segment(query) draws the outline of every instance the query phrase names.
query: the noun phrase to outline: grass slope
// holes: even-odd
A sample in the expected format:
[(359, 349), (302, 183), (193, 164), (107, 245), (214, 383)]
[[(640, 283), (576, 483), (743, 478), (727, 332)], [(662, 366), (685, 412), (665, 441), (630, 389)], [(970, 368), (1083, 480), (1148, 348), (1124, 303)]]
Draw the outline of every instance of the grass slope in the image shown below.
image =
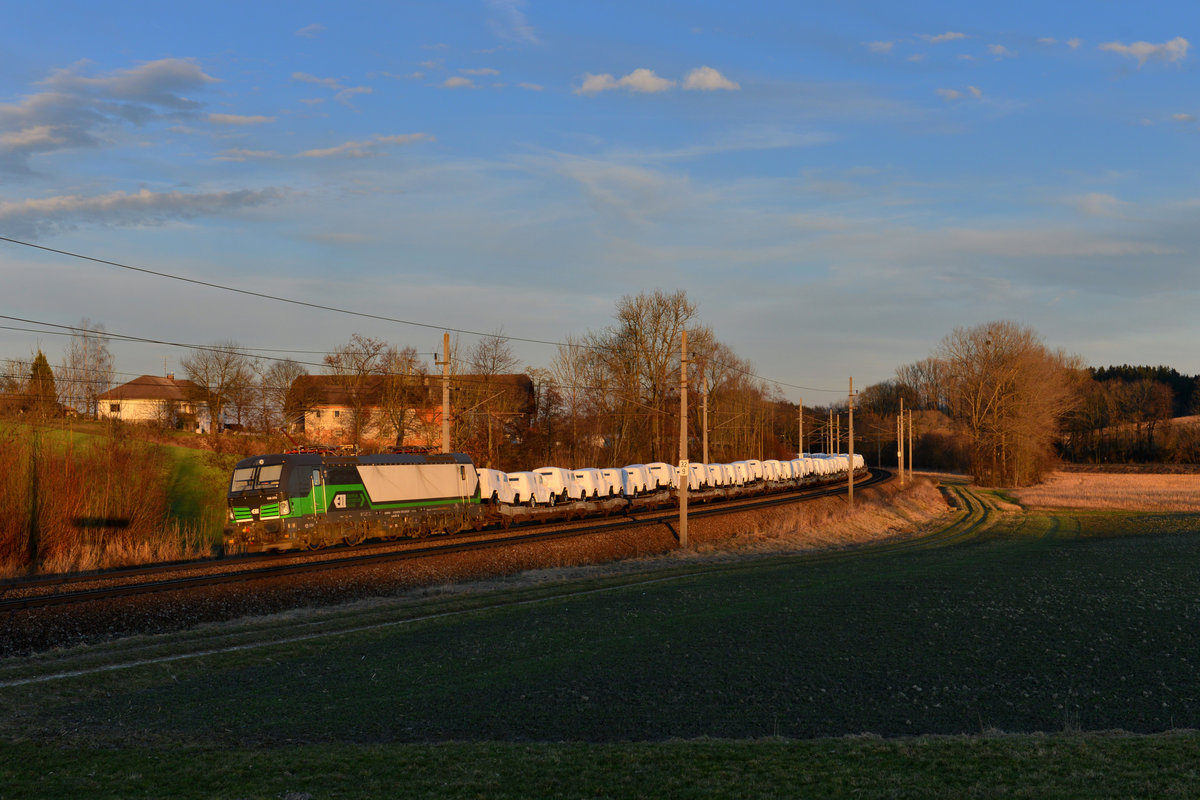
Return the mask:
[(963, 520), (921, 546), (888, 546), (844, 553), (679, 566), (575, 584), (381, 603), (253, 621), (161, 639), (134, 640), (0, 664), (0, 783), (0, 796), (371, 796), (398, 791), (407, 796), (795, 796), (1188, 796), (1200, 793), (1196, 735), (1174, 730), (1200, 728), (1200, 604), (1200, 515), (1001, 513), (1002, 501), (959, 489)]

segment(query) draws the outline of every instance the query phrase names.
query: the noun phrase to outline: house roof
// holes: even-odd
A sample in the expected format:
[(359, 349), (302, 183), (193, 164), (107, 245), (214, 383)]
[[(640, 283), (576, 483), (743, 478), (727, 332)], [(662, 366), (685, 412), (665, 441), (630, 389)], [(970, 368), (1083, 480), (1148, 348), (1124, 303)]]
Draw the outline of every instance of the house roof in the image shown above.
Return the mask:
[(122, 385), (109, 390), (99, 395), (97, 399), (106, 401), (117, 400), (164, 400), (185, 402), (193, 399), (199, 388), (195, 383), (189, 380), (176, 380), (172, 378), (144, 375)]
[[(322, 407), (354, 407), (353, 391), (346, 381), (330, 375), (304, 375), (295, 379), (289, 391), (300, 404), (309, 408)], [(532, 403), (533, 389), (532, 380), (526, 374), (500, 374), (491, 376), (471, 375), (460, 375), (452, 378), (452, 386), (455, 381), (485, 382), (497, 388), (511, 387), (528, 402)], [(361, 384), (360, 395), (366, 406), (380, 406), (384, 378), (380, 376), (366, 376)], [(423, 400), (419, 405), (440, 405), (440, 378), (436, 376), (421, 376)]]

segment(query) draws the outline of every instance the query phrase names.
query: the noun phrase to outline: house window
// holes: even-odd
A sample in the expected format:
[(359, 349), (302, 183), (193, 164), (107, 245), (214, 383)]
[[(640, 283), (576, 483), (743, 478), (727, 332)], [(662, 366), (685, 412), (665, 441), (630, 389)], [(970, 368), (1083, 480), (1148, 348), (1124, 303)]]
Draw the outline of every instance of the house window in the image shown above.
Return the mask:
[(314, 411), (315, 416), (319, 419), (322, 415), (322, 410), (318, 409)]
[(340, 417), (340, 410), (335, 410), (333, 413), (335, 418)]
[(110, 407), (109, 409), (110, 413), (120, 413), (120, 403), (110, 403)]

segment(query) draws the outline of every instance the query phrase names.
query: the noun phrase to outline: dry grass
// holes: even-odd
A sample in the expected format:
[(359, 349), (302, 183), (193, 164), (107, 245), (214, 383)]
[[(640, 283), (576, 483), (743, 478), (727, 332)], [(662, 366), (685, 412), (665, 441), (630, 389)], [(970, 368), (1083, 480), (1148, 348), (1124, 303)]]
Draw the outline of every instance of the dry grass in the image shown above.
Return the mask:
[(904, 490), (893, 484), (858, 496), (854, 510), (847, 509), (845, 498), (831, 498), (799, 504), (779, 513), (760, 517), (749, 529), (732, 537), (703, 542), (697, 548), (698, 553), (712, 552), (743, 553), (793, 552), (830, 549), (894, 538), (908, 538), (924, 532), (946, 516), (949, 510), (939, 490), (929, 480), (919, 479)]
[(1054, 473), (1045, 483), (1037, 486), (1013, 490), (1012, 494), (1022, 505), (1041, 508), (1055, 508), (1140, 511), (1200, 511), (1200, 475), (1152, 474), (1076, 473)]

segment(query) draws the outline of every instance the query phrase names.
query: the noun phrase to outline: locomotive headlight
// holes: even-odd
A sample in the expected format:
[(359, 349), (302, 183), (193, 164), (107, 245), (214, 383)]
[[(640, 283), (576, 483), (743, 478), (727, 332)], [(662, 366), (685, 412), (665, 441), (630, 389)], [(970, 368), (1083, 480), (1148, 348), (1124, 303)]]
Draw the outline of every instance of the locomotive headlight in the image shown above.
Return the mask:
[(279, 504), (279, 512), (281, 516), (287, 516), (290, 512), (290, 505), (288, 500), (282, 500)]

